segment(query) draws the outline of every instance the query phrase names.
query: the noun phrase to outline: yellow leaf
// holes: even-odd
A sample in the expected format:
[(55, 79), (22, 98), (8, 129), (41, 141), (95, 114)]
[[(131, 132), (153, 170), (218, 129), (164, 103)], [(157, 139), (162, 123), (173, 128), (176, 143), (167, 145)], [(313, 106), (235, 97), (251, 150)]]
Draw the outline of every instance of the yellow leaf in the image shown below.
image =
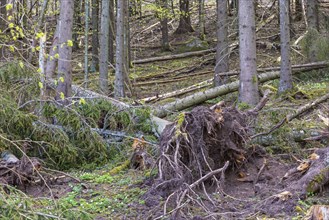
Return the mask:
[(13, 5), (12, 4), (8, 4), (7, 3), (6, 8), (7, 11), (12, 9), (13, 7)]
[(68, 40), (67, 42), (67, 46), (72, 47), (73, 45), (73, 41), (72, 40)]
[(58, 85), (58, 81), (56, 80), (54, 80), (54, 83), (56, 87)]
[(64, 81), (64, 77), (59, 77), (59, 79), (63, 84)]
[(13, 23), (9, 23), (8, 27), (11, 28), (15, 27), (14, 26), (14, 24)]
[(19, 66), (22, 68), (24, 68), (24, 64), (21, 60), (19, 63)]
[(79, 103), (79, 104), (83, 105), (87, 103), (86, 102), (84, 98), (80, 98)]
[(65, 96), (63, 92), (60, 93), (60, 97), (63, 101), (65, 98)]
[(43, 72), (42, 71), (41, 68), (38, 68), (37, 71), (39, 73)]
[(59, 54), (57, 52), (54, 56), (54, 58), (58, 59), (59, 58)]
[(9, 48), (10, 51), (12, 52), (16, 51), (15, 50), (14, 46), (10, 45)]
[(42, 82), (38, 82), (38, 85), (41, 90), (43, 87), (43, 83)]

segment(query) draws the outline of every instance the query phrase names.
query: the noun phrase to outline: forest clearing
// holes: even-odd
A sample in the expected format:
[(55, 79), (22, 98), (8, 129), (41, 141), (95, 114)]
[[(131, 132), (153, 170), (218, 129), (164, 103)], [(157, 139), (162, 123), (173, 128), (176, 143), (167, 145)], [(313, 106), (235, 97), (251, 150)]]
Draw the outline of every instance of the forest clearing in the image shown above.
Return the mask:
[(199, 220), (218, 219), (329, 219), (329, 1), (325, 0), (129, 0), (0, 0), (0, 157), (0, 219), (170, 219), (174, 220), (187, 219)]

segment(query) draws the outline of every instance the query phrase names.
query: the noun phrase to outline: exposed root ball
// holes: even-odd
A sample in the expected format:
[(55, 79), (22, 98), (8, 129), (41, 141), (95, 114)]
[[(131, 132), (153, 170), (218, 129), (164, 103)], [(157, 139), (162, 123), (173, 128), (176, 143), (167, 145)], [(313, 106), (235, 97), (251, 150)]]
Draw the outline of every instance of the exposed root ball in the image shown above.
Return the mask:
[(211, 171), (222, 167), (226, 161), (230, 161), (231, 167), (241, 165), (245, 159), (245, 155), (244, 143), (248, 137), (247, 130), (247, 114), (239, 111), (234, 108), (218, 108), (213, 110), (206, 107), (195, 107), (191, 112), (181, 114), (175, 124), (166, 127), (163, 133), (160, 141), (161, 155), (159, 162), (159, 170), (160, 180), (165, 181), (173, 179), (179, 179), (183, 182), (188, 183), (192, 183)]

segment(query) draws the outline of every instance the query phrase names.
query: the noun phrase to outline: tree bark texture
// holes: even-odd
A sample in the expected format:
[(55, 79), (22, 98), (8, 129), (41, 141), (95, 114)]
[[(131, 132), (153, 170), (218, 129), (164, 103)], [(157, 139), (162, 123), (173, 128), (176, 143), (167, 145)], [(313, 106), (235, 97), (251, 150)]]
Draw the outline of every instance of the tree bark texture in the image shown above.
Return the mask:
[(318, 8), (318, 0), (306, 0), (307, 4), (307, 7), (306, 12), (307, 16), (308, 28), (314, 29), (318, 31), (319, 31), (319, 20), (318, 13), (319, 15)]
[(239, 97), (239, 101), (245, 103), (252, 106), (257, 104), (259, 101), (258, 84), (257, 75), (256, 52), (256, 46), (255, 23), (255, 18), (254, 1), (250, 0), (239, 0), (239, 43), (240, 63), (240, 67), (241, 71), (240, 74)]
[(60, 9), (59, 30), (58, 34), (59, 38), (59, 46), (58, 51), (59, 55), (58, 66), (58, 83), (56, 95), (56, 99), (59, 100), (63, 98), (62, 96), (66, 97), (70, 97), (72, 92), (72, 68), (71, 64), (72, 52), (72, 45), (68, 42), (72, 42), (73, 14), (74, 16), (74, 0), (67, 0), (61, 2)]
[(229, 64), (228, 43), (228, 24), (227, 5), (227, 1), (225, 0), (217, 0), (217, 38), (216, 59), (215, 73), (214, 82), (215, 86), (218, 86), (224, 83), (225, 83), (227, 77), (221, 77), (216, 74), (223, 72), (228, 72), (229, 70)]
[(115, 51), (114, 47), (115, 35), (115, 18), (114, 1), (108, 1), (110, 2), (109, 20), (110, 18), (109, 25), (109, 61), (113, 66), (114, 64), (114, 57)]
[(280, 3), (280, 26), (281, 56), (281, 61), (280, 78), (280, 82), (278, 91), (279, 93), (284, 92), (293, 88), (292, 81), (292, 73), (290, 55), (290, 32), (289, 28), (290, 24), (289, 17), (290, 19), (289, 12), (289, 0), (280, 0), (279, 5)]
[(100, 88), (103, 94), (107, 94), (109, 93), (108, 72), (108, 62), (109, 52), (108, 47), (109, 49), (109, 17), (110, 5), (108, 0), (103, 0), (102, 2), (101, 21), (101, 25), (100, 46), (100, 56), (99, 54), (100, 62), (100, 71), (99, 69), (100, 75), (99, 79), (100, 81)]
[(160, 15), (160, 21), (162, 36), (162, 50), (166, 51), (170, 49), (169, 46), (169, 41), (168, 24), (168, 0), (160, 0), (160, 7), (162, 8), (162, 12)]
[(98, 29), (99, 11), (99, 5), (98, 0), (92, 0), (92, 66), (95, 70), (98, 69), (99, 65), (98, 52), (99, 44)]
[(125, 59), (124, 36), (124, 1), (122, 0), (123, 1), (118, 1), (117, 6), (117, 23), (116, 44), (116, 67), (115, 72), (114, 91), (114, 95), (116, 98), (120, 97), (124, 97), (125, 93), (124, 88), (124, 67), (125, 67), (124, 63)]

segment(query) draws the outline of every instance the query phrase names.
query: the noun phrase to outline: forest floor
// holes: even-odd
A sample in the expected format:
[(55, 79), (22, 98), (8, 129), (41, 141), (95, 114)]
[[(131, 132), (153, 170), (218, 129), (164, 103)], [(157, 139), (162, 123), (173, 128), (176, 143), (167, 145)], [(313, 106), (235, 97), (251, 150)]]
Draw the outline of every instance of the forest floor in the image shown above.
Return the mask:
[[(202, 189), (195, 189), (198, 194), (197, 199), (191, 199), (182, 209), (183, 215), (172, 219), (303, 219), (308, 216), (310, 207), (315, 204), (329, 205), (329, 191), (326, 186), (320, 193), (306, 195), (305, 199), (288, 203), (280, 203), (293, 195), (279, 193), (296, 181), (296, 176), (284, 178), (285, 174), (306, 159), (316, 150), (328, 146), (328, 139), (309, 141), (304, 139), (318, 135), (323, 131), (328, 131), (328, 127), (319, 115), (329, 117), (329, 101), (327, 100), (276, 130), (272, 134), (258, 138), (257, 143), (246, 146), (246, 153), (242, 163), (225, 173), (225, 181), (220, 193), (210, 182), (207, 186), (207, 192), (212, 199), (207, 198)], [(33, 203), (32, 207), (44, 218), (53, 218), (52, 213), (47, 214), (47, 209), (67, 219), (170, 219), (170, 213), (176, 208), (173, 204), (166, 203), (166, 196), (150, 193), (157, 171), (124, 169), (114, 173), (109, 172), (125, 162), (121, 161), (93, 170), (83, 169), (70, 172), (78, 180), (65, 176), (53, 180), (47, 185), (31, 185), (23, 190), (29, 197), (25, 203)], [(177, 90), (213, 78), (214, 52), (200, 56), (134, 65), (130, 72), (133, 85), (133, 95), (132, 99), (136, 100)], [(260, 111), (255, 121), (255, 133), (267, 131), (299, 107), (329, 92), (329, 73), (328, 69), (315, 72), (302, 73), (294, 78), (295, 88), (294, 92), (280, 96), (274, 94), (278, 85), (278, 80), (268, 82), (260, 86), (261, 90), (270, 89), (273, 93), (265, 107)], [(141, 20), (132, 20), (132, 60), (136, 60), (185, 52), (192, 50), (187, 44), (191, 42), (198, 42), (198, 30), (190, 34), (178, 36), (173, 35), (178, 19), (170, 23), (171, 52), (162, 52), (160, 47), (161, 31), (157, 19), (153, 17), (151, 11), (145, 11), (145, 18)], [(257, 34), (259, 40), (257, 56), (258, 68), (278, 66), (280, 51), (277, 47), (279, 43), (279, 32), (277, 16), (263, 26), (259, 24), (273, 14), (265, 10), (259, 10), (257, 24), (262, 26)], [(215, 14), (214, 2), (207, 3), (206, 24), (206, 45), (195, 50), (209, 49), (216, 47)], [(205, 102), (203, 106), (211, 106), (223, 100), (228, 106), (236, 103), (238, 93), (234, 92)], [(293, 42), (306, 31), (302, 21), (293, 23)], [(292, 64), (302, 64), (305, 58), (298, 49), (292, 49)], [(237, 25), (231, 16), (229, 25), (230, 43), (236, 40)], [(238, 52), (236, 48), (230, 55), (230, 70), (238, 70)], [(83, 70), (75, 66), (75, 84), (81, 83), (83, 79)], [(150, 104), (160, 105), (193, 93), (194, 91), (180, 96), (154, 102)], [(15, 199), (7, 197), (7, 201), (15, 207), (20, 207)], [(91, 88), (97, 88), (96, 73), (91, 84)], [(172, 121), (177, 120), (178, 114), (174, 114), (166, 118)], [(193, 25), (197, 28), (197, 17), (193, 16)], [(230, 80), (237, 80), (233, 75)], [(196, 3), (193, 10), (196, 12)], [(81, 59), (76, 54), (76, 59)]]

